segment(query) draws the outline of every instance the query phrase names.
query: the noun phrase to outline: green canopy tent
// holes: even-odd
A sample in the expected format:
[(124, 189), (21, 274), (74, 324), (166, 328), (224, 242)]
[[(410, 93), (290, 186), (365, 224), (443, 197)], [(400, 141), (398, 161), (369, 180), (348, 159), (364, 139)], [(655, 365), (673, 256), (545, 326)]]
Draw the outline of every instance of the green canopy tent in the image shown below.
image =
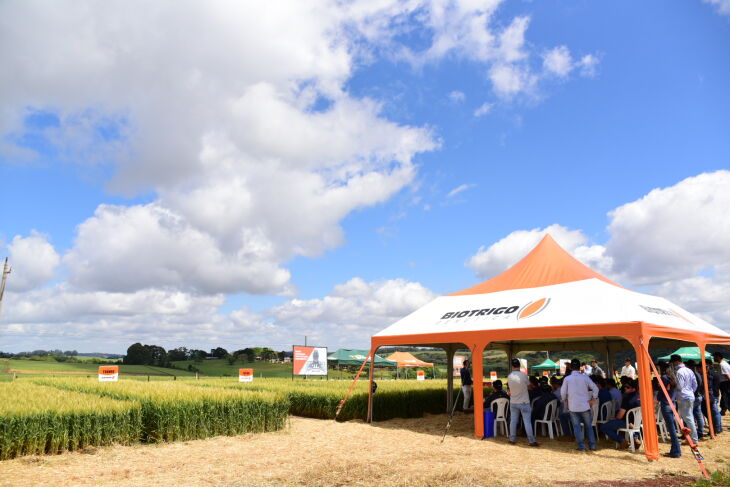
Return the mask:
[[(347, 349), (340, 349), (328, 355), (328, 364), (337, 366), (348, 365), (360, 366), (369, 354), (369, 350)], [(374, 367), (397, 367), (397, 362), (385, 359), (378, 355), (374, 355)]]
[[(701, 355), (700, 357), (699, 347), (682, 347), (677, 350), (671, 354), (658, 358), (658, 360), (662, 360), (669, 361), (671, 356), (675, 354), (681, 356), (683, 361), (693, 360), (698, 363), (701, 361)], [(705, 358), (709, 360), (713, 355), (706, 351), (705, 354)]]
[(532, 370), (541, 372), (544, 371), (554, 371), (560, 369), (560, 365), (556, 363), (549, 359), (546, 359), (545, 361), (538, 365), (531, 367)]

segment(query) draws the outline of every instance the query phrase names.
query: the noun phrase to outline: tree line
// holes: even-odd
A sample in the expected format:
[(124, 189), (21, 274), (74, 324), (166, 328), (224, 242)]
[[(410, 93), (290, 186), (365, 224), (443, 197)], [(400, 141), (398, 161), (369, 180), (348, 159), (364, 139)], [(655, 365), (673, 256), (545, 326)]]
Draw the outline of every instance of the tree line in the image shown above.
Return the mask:
[(179, 347), (167, 351), (162, 346), (142, 344), (138, 342), (133, 344), (127, 349), (127, 353), (123, 360), (123, 364), (134, 365), (146, 365), (162, 367), (171, 367), (173, 362), (186, 361), (194, 361), (199, 362), (210, 358), (227, 360), (231, 365), (237, 362), (253, 362), (257, 359), (268, 360), (272, 359), (277, 360), (282, 359), (287, 356), (291, 357), (291, 352), (282, 351), (278, 352), (268, 347), (249, 347), (230, 352), (222, 347), (216, 347), (208, 352), (198, 349), (189, 349), (185, 347)]

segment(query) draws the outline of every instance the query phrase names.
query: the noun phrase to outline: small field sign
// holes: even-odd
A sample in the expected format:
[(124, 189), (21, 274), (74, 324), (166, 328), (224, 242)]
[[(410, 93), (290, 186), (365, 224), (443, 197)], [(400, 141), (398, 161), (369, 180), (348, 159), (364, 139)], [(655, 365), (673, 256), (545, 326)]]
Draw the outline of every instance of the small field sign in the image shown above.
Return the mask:
[(490, 380), (492, 381), (496, 381), (498, 377), (496, 371), (491, 371), (490, 374)]
[(248, 368), (241, 368), (243, 369), (239, 369), (239, 382), (253, 382), (254, 373), (254, 369)]
[(421, 381), (425, 380), (425, 371), (422, 370), (418, 370), (416, 376), (417, 374), (417, 380)]
[(114, 381), (118, 381), (119, 371), (119, 366), (100, 366), (98, 369), (98, 380), (101, 382)]

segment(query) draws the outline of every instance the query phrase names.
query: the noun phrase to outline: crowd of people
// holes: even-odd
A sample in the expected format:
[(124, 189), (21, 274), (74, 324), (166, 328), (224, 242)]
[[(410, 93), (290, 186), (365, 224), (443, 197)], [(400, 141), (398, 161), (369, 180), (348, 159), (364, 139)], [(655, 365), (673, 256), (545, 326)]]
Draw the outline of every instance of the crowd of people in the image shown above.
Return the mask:
[[(641, 405), (642, 397), (635, 368), (627, 358), (618, 381), (607, 375), (594, 359), (588, 365), (575, 358), (569, 363), (563, 376), (529, 376), (521, 370), (519, 359), (512, 359), (510, 363), (512, 370), (507, 378), (507, 392), (502, 381), (498, 379), (492, 383), (492, 392), (484, 398), (485, 410), (494, 410), (498, 399), (508, 399), (509, 423), (508, 442), (514, 444), (517, 440), (518, 428), (523, 428), (530, 447), (538, 447), (535, 421), (543, 419), (550, 403), (555, 400), (558, 406), (559, 440), (575, 442), (578, 451), (597, 450), (598, 441), (593, 426), (593, 414), (612, 411), (609, 417), (601, 418), (599, 431), (614, 442), (619, 449), (642, 446), (639, 433), (623, 434), (623, 429), (638, 430), (641, 425), (630, 424), (629, 411)], [(676, 458), (681, 456), (682, 434), (673, 413), (677, 411), (693, 442), (697, 443), (705, 438), (706, 421), (712, 424), (715, 434), (723, 433), (722, 418), (730, 407), (730, 366), (721, 352), (716, 352), (711, 359), (706, 360), (708, 395), (705, 394), (704, 380), (700, 365), (689, 359), (685, 364), (680, 355), (672, 355), (669, 362), (658, 362), (659, 377), (653, 377), (651, 393), (642, 395), (648, 396), (663, 419), (671, 442), (671, 450), (664, 456)], [(465, 361), (461, 372), (464, 410), (469, 411), (473, 383), (469, 369), (469, 362)], [(611, 401), (612, 407), (601, 407)]]

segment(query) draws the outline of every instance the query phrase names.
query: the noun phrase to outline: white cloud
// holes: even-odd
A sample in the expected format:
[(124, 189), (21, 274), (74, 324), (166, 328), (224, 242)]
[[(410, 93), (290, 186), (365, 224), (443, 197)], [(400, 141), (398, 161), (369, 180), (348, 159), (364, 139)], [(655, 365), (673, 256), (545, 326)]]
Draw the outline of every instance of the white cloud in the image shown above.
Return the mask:
[(466, 97), (466, 96), (463, 92), (456, 90), (452, 91), (448, 94), (448, 96), (449, 100), (454, 103), (460, 103), (464, 101)]
[(455, 196), (460, 193), (469, 189), (476, 186), (475, 184), (470, 183), (466, 183), (453, 188), (447, 195), (447, 197), (450, 198)]
[(584, 55), (578, 63), (580, 70), (581, 75), (588, 78), (596, 76), (599, 59), (595, 56), (591, 54), (586, 54), (588, 55)]
[(476, 117), (480, 117), (489, 113), (491, 110), (493, 106), (492, 104), (486, 102), (483, 104), (474, 111), (474, 116)]
[(509, 99), (520, 93), (525, 93), (532, 94), (537, 83), (538, 79), (536, 75), (532, 74), (527, 67), (514, 64), (499, 63), (494, 65), (490, 70), (489, 77), (492, 82), (495, 93), (500, 97)]
[(12, 267), (12, 273), (8, 279), (7, 287), (8, 291), (26, 291), (39, 286), (53, 279), (57, 268), (60, 262), (60, 258), (52, 244), (48, 242), (47, 236), (34, 231), (27, 237), (15, 236), (8, 246), (9, 254), (9, 261)]
[(725, 15), (730, 15), (730, 0), (702, 0), (706, 3), (713, 5), (720, 14)]
[(436, 295), (419, 283), (410, 282), (403, 279), (367, 282), (360, 278), (353, 278), (347, 282), (336, 286), (330, 295), (320, 299), (303, 300), (295, 299), (274, 307), (265, 313), (280, 325), (307, 335), (315, 341), (325, 342), (338, 346), (352, 345), (354, 340), (358, 346), (367, 346), (369, 336), (419, 308), (434, 299)]
[(573, 70), (573, 61), (569, 49), (565, 46), (559, 46), (550, 50), (545, 54), (543, 64), (544, 68), (549, 72), (559, 77), (565, 77)]

